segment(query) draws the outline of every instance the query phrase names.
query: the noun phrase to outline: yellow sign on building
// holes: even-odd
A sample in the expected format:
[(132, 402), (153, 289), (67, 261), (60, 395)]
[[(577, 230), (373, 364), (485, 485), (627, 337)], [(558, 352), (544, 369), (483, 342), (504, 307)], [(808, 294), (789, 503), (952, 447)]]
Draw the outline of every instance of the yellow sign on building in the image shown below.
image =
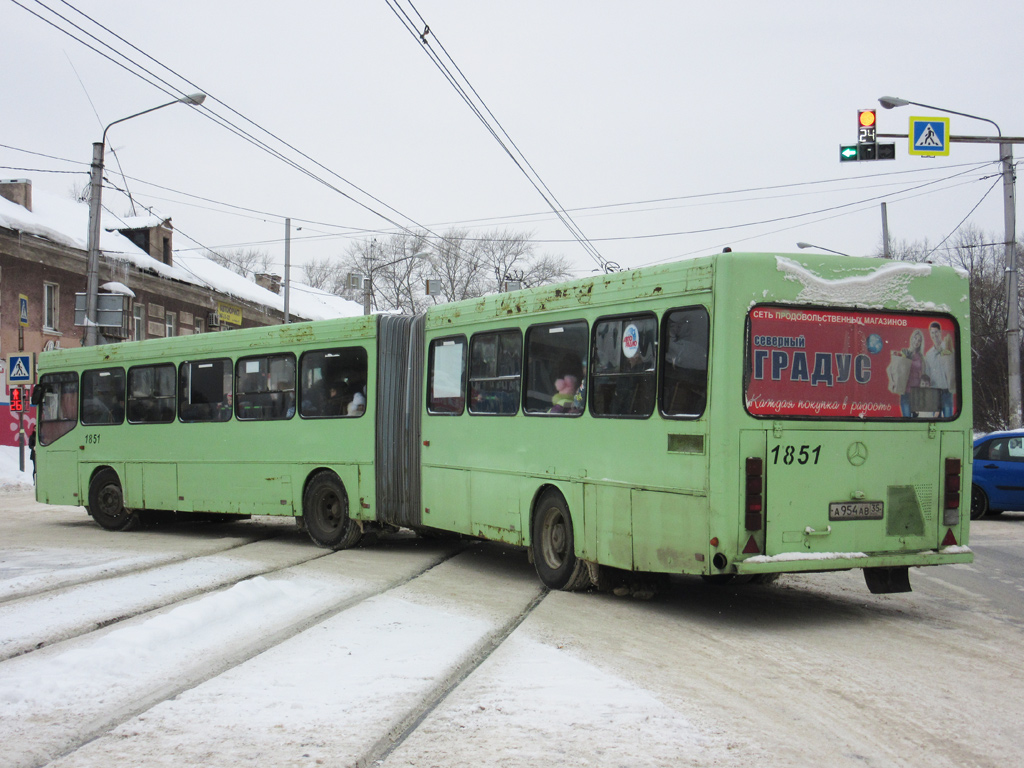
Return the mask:
[(229, 324), (237, 326), (241, 326), (242, 322), (242, 308), (237, 306), (222, 302), (218, 302), (218, 313), (222, 324)]

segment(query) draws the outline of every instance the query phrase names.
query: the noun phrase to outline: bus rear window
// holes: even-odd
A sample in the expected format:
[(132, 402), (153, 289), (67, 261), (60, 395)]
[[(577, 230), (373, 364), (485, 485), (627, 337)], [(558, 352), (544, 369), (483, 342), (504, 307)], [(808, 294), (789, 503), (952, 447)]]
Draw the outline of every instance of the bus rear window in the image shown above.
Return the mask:
[(961, 407), (959, 372), (958, 328), (952, 317), (934, 314), (907, 314), (810, 308), (756, 306), (748, 313), (745, 403), (748, 414), (765, 418), (878, 419), (886, 420), (919, 419), (948, 420), (958, 417)]

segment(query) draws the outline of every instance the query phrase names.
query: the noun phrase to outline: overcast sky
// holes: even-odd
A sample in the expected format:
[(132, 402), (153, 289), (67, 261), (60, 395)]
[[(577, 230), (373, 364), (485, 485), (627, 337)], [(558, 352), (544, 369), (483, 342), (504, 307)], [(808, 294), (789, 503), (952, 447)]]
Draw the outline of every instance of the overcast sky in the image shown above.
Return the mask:
[[(732, 249), (792, 253), (798, 240), (857, 255), (873, 254), (881, 240), (880, 202), (887, 201), (891, 236), (939, 243), (976, 207), (968, 222), (1002, 239), (1003, 218), (997, 147), (954, 143), (947, 159), (912, 157), (898, 138), (895, 161), (839, 163), (839, 146), (856, 142), (856, 112), (888, 94), (996, 120), (1005, 135), (1024, 136), (1021, 47), (1024, 7), (1018, 0), (845, 2), (619, 2), (379, 0), (132, 3), (107, 0), (1, 0), (0, 178), (32, 177), (36, 188), (62, 195), (86, 183), (91, 147), (108, 123), (198, 89), (211, 94), (201, 109), (178, 105), (112, 127), (108, 136), (136, 202), (174, 220), (176, 248), (265, 247), (283, 264), (284, 217), (293, 219), (292, 261), (341, 253), (353, 237), (393, 227), (369, 208), (407, 226), (441, 231), (457, 223), (481, 230), (505, 225), (532, 233), (541, 251), (567, 255), (583, 275), (597, 266), (453, 89), (391, 7), (429, 25), (428, 45), (447, 52), (538, 174), (604, 259), (632, 267)], [(112, 52), (48, 11), (47, 6), (123, 53), (170, 84), (170, 96), (45, 22), (46, 18), (117, 59)], [(940, 113), (906, 107), (878, 113), (880, 132), (906, 134), (909, 116)], [(208, 118), (223, 116), (309, 172), (295, 169)], [(952, 134), (991, 135), (990, 124), (953, 116)], [(128, 198), (107, 186), (103, 202), (116, 214), (129, 212)], [(126, 187), (108, 148), (107, 177), (112, 187)]]

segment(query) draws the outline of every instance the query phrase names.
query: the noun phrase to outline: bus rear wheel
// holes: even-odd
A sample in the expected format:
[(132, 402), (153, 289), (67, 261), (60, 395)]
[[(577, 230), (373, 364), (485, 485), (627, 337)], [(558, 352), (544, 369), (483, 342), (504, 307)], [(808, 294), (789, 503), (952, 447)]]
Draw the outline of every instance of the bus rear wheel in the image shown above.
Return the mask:
[(591, 584), (590, 573), (585, 562), (576, 557), (574, 549), (574, 539), (572, 519), (563, 497), (556, 491), (549, 491), (540, 498), (534, 518), (531, 544), (535, 568), (543, 584), (552, 589), (569, 591), (584, 588)]
[(113, 469), (107, 468), (96, 473), (90, 481), (87, 511), (102, 528), (112, 531), (128, 531), (138, 527), (140, 523), (138, 514), (125, 508), (123, 502), (123, 493), (117, 473)]
[(361, 535), (361, 528), (349, 517), (347, 496), (340, 480), (331, 472), (321, 472), (312, 478), (307, 487), (303, 497), (303, 522), (306, 530), (312, 540), (319, 546), (336, 550), (348, 548), (357, 543)]

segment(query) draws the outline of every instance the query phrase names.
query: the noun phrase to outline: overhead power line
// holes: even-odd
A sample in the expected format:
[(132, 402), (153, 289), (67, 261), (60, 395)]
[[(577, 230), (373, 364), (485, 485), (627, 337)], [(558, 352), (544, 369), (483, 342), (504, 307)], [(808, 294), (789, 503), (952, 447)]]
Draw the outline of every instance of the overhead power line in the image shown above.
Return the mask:
[[(575, 222), (504, 128), (411, 1), (407, 0), (409, 6), (420, 22), (414, 22), (409, 13), (400, 6), (401, 0), (385, 0), (388, 6), (410, 34), (417, 39), (428, 56), (491, 135), (498, 143), (577, 241), (602, 269), (609, 272), (618, 266), (604, 258)], [(435, 41), (444, 58), (434, 50), (431, 40)]]

